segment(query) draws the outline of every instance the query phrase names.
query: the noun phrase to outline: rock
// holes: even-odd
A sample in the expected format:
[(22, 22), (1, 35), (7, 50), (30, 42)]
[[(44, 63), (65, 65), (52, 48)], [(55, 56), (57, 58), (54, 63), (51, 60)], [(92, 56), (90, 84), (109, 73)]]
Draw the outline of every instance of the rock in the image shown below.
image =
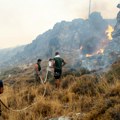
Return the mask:
[(52, 118), (48, 120), (71, 120), (71, 118), (62, 116), (58, 118)]
[(58, 118), (50, 118), (52, 119), (48, 119), (51, 120), (58, 120)]
[(72, 120), (68, 117), (61, 117), (59, 118), (57, 119), (59, 120)]

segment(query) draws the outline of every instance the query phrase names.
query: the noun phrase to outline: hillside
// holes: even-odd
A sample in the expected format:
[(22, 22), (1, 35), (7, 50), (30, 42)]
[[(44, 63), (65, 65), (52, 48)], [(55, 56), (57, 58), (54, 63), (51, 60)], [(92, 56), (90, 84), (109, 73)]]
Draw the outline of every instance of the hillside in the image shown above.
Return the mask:
[(25, 45), (17, 47), (13, 48), (1, 49), (0, 50), (0, 67), (1, 65), (0, 71), (2, 68), (6, 68), (7, 66), (7, 68), (13, 66), (10, 61), (12, 58), (13, 60), (13, 57), (17, 54), (19, 54), (24, 51)]
[[(38, 57), (39, 59), (39, 57), (43, 59), (51, 57), (53, 57), (55, 51), (60, 51), (60, 53), (64, 56), (66, 56), (66, 54), (69, 54), (68, 58), (69, 57), (75, 54), (76, 54), (75, 59), (78, 59), (78, 63), (81, 59), (80, 55), (86, 56), (84, 55), (89, 54), (91, 54), (95, 52), (100, 49), (101, 43), (102, 45), (103, 40), (108, 41), (107, 38), (107, 36), (105, 32), (109, 24), (111, 25), (115, 25), (115, 20), (105, 19), (104, 20), (100, 13), (96, 12), (91, 13), (91, 14), (89, 19), (78, 19), (72, 20), (71, 22), (63, 21), (59, 22), (61, 23), (56, 23), (53, 28), (40, 35), (37, 36), (35, 40), (33, 40), (33, 42), (25, 46), (23, 50), (19, 52), (15, 51), (17, 50), (7, 52), (8, 57), (5, 60), (6, 54), (6, 52), (0, 52), (0, 60), (1, 62), (0, 67), (1, 69), (6, 67), (15, 66), (19, 65), (28, 64), (32, 62), (35, 62)], [(82, 49), (81, 53), (79, 52), (80, 48), (82, 48)], [(89, 68), (89, 66), (82, 65), (85, 67)], [(77, 50), (78, 52), (75, 51)]]
[[(97, 120), (101, 119), (110, 120), (119, 120), (120, 118), (119, 111), (120, 113), (120, 83), (119, 79), (120, 69), (120, 61), (117, 61), (117, 62), (113, 64), (109, 70), (109, 71), (104, 72), (100, 71), (93, 73), (86, 74), (84, 70), (83, 75), (81, 75), (81, 71), (73, 72), (75, 73), (70, 72), (63, 75), (61, 89), (58, 90), (54, 88), (53, 84), (48, 82), (44, 86), (41, 84), (36, 85), (34, 80), (33, 71), (33, 65), (29, 68), (23, 70), (21, 69), (16, 69), (8, 71), (3, 75), (4, 77), (4, 86), (5, 84), (4, 92), (1, 96), (2, 101), (12, 110), (7, 110), (3, 105), (2, 108), (2, 117), (6, 120), (57, 120), (57, 117), (63, 116), (65, 116), (61, 118), (67, 118), (62, 120)], [(12, 74), (12, 76), (7, 77), (7, 74)], [(55, 119), (50, 119), (50, 118), (54, 118)], [(18, 111), (14, 111), (14, 110), (18, 110)], [(11, 73), (9, 72), (14, 71)], [(25, 107), (30, 106), (27, 108)], [(46, 92), (45, 90), (46, 87)]]
[(9, 60), (16, 64), (19, 63), (15, 60), (19, 60), (21, 63), (30, 61), (29, 63), (33, 61), (38, 57), (44, 58), (42, 62), (42, 74), (45, 80), (46, 71), (46, 67), (48, 63), (45, 58), (53, 56), (54, 50), (59, 50), (63, 58), (67, 61), (67, 65), (63, 69), (63, 74), (61, 80), (61, 89), (56, 89), (54, 85), (54, 79), (52, 75), (49, 79), (48, 78), (46, 84), (36, 84), (34, 77), (34, 65), (32, 64), (24, 67), (20, 67), (16, 65), (16, 67), (10, 68), (1, 72), (0, 77), (4, 82), (4, 92), (1, 96), (1, 99), (7, 107), (2, 104), (2, 118), (5, 120), (120, 120), (120, 48), (119, 40), (120, 38), (120, 11), (117, 16), (117, 22), (114, 29), (113, 36), (110, 35), (111, 39), (108, 39), (105, 32), (107, 28), (113, 28), (101, 17), (100, 13), (92, 13), (89, 20), (84, 20), (80, 19), (65, 23), (65, 21), (56, 24), (53, 29), (48, 31), (42, 35), (38, 36), (31, 44), (27, 45), (21, 53), (16, 55), (13, 57), (15, 61)]

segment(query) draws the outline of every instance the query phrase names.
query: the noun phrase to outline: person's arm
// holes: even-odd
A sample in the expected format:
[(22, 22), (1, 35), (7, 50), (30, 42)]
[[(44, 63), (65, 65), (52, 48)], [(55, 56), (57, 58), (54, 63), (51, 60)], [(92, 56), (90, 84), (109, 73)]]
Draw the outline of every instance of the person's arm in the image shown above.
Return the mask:
[(66, 63), (63, 59), (62, 61), (62, 65), (63, 67)]
[(53, 62), (51, 61), (49, 61), (49, 68), (54, 68)]
[(55, 67), (55, 60), (53, 58), (52, 65), (54, 69)]
[(35, 70), (38, 75), (39, 75), (38, 65), (36, 63), (35, 65)]

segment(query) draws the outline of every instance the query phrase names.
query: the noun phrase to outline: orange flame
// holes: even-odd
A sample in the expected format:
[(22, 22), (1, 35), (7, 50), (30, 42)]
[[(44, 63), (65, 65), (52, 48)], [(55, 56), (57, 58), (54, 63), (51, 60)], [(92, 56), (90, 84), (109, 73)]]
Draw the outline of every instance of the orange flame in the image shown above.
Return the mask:
[(110, 25), (108, 25), (108, 27), (106, 31), (104, 32), (107, 33), (108, 40), (112, 40), (112, 33), (114, 30), (112, 26)]
[(104, 49), (99, 49), (98, 51), (92, 54), (87, 54), (84, 56), (88, 57), (91, 57), (98, 54), (103, 54), (104, 53)]
[(86, 57), (90, 57), (94, 55), (91, 54), (86, 54)]
[(80, 49), (81, 51), (83, 48), (83, 46), (81, 46)]
[(103, 54), (104, 53), (104, 49), (101, 49), (97, 51), (97, 54)]

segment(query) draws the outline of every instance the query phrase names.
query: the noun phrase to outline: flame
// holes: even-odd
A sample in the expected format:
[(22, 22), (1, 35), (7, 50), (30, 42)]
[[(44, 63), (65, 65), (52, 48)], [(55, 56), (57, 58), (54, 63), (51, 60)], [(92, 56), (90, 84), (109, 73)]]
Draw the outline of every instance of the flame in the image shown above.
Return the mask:
[(91, 54), (86, 54), (86, 57), (90, 57), (94, 55)]
[(97, 51), (97, 54), (103, 54), (104, 53), (104, 49), (101, 49)]
[(108, 25), (108, 27), (106, 31), (104, 32), (107, 33), (108, 40), (112, 40), (112, 33), (114, 30), (112, 26), (110, 25)]
[(81, 51), (83, 48), (83, 46), (81, 46), (80, 49)]
[(92, 54), (87, 54), (84, 56), (88, 57), (91, 57), (98, 54), (103, 54), (104, 53), (104, 49), (99, 49), (98, 51)]

